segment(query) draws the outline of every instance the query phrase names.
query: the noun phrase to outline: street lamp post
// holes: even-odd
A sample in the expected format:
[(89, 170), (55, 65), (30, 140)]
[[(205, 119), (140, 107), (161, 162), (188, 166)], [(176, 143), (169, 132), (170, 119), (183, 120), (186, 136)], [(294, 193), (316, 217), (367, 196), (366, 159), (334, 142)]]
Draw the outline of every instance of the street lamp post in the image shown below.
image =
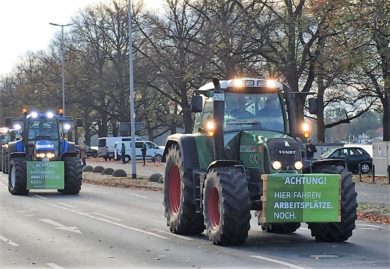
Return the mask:
[(132, 21), (131, 7), (132, 3), (131, 0), (129, 0), (128, 5), (129, 3), (128, 12), (128, 38), (129, 46), (128, 44), (129, 52), (129, 88), (130, 94), (129, 92), (130, 110), (131, 138), (132, 158), (131, 156), (132, 164), (132, 178), (136, 180), (136, 173), (137, 175), (136, 169), (136, 165), (135, 142), (135, 123), (136, 117), (135, 119), (134, 90), (134, 74), (133, 69), (132, 46), (132, 29), (131, 25)]
[(62, 24), (52, 23), (50, 22), (49, 24), (54, 26), (58, 26), (61, 27), (61, 51), (60, 55), (61, 61), (61, 70), (62, 88), (62, 104), (63, 114), (65, 117), (65, 87), (64, 68), (64, 52), (63, 43), (64, 27), (70, 26), (74, 24), (73, 23), (67, 24)]

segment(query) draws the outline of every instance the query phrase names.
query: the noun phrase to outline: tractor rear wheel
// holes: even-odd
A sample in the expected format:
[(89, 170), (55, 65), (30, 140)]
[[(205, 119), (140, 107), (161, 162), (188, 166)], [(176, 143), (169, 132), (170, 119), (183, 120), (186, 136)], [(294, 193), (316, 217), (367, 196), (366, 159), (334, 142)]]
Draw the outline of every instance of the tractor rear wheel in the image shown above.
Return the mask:
[(250, 227), (250, 203), (248, 186), (245, 175), (240, 167), (225, 167), (213, 169), (208, 173), (206, 177), (203, 201), (203, 208), (207, 233), (209, 240), (218, 245), (235, 245), (243, 243), (248, 236), (248, 232)]
[(10, 161), (9, 168), (10, 166), (9, 172), (8, 179), (8, 189), (11, 194), (16, 195), (26, 195), (30, 192), (27, 188), (27, 163), (25, 158), (15, 158)]
[(317, 241), (334, 242), (342, 242), (347, 240), (352, 234), (352, 232), (355, 228), (355, 221), (357, 217), (356, 209), (358, 205), (356, 200), (357, 194), (355, 190), (355, 184), (352, 180), (352, 175), (345, 167), (330, 165), (323, 165), (316, 168), (314, 172), (336, 174), (341, 174), (341, 222), (337, 223), (308, 223), (308, 226), (311, 231), (311, 235), (314, 236)]
[(272, 223), (274, 224), (270, 224), (262, 225), (262, 230), (272, 233), (277, 233), (282, 234), (293, 233), (299, 228), (301, 224), (299, 223)]
[(64, 189), (60, 191), (65, 194), (78, 194), (81, 188), (82, 182), (82, 166), (80, 160), (76, 157), (65, 157), (63, 158), (64, 164)]
[(182, 234), (201, 234), (205, 230), (203, 215), (200, 213), (195, 212), (193, 189), (193, 182), (190, 170), (186, 173), (183, 168), (182, 160), (179, 149), (175, 146), (172, 146), (169, 151), (166, 158), (166, 163), (164, 183), (164, 198), (165, 216), (167, 220), (167, 224), (173, 233)]

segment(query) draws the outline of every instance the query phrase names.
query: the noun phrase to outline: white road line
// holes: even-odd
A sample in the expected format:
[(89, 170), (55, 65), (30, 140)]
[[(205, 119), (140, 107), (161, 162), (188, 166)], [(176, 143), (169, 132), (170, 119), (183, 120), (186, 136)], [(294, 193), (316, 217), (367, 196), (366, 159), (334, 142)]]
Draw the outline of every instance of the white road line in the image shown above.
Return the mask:
[(163, 239), (170, 240), (168, 237), (163, 236), (150, 232), (136, 228), (118, 223), (112, 221), (97, 217), (94, 216), (89, 214), (80, 212), (76, 210), (60, 206), (50, 202), (44, 202), (47, 204), (53, 207), (59, 208), (64, 210), (69, 211), (76, 214), (105, 222), (120, 227), (130, 230), (138, 232), (145, 234)]
[(12, 241), (1, 235), (0, 236), (0, 240), (1, 240), (10, 245), (15, 247), (19, 246), (18, 244)]
[(95, 215), (97, 215), (110, 219), (118, 221), (123, 221), (121, 219), (113, 217), (106, 215), (96, 212), (92, 213)]
[(33, 195), (36, 197), (47, 200), (49, 199), (46, 197), (44, 197), (40, 195)]
[(147, 199), (147, 196), (140, 195), (132, 193), (129, 193), (130, 195), (141, 198)]
[(56, 269), (62, 269), (64, 268), (54, 263), (47, 263), (45, 264), (51, 268)]
[(179, 235), (169, 232), (158, 229), (151, 229), (151, 230), (161, 233), (176, 237), (182, 239), (189, 241), (194, 240), (191, 238)]
[(39, 220), (48, 224), (56, 226), (55, 230), (56, 229), (72, 232), (81, 234), (81, 232), (77, 227), (71, 226), (66, 226), (62, 224), (49, 219), (39, 219)]
[(0, 185), (6, 189), (7, 191), (8, 189), (8, 188), (4, 183), (0, 182)]
[(75, 206), (65, 203), (61, 202), (57, 202), (57, 203), (65, 206), (71, 208), (77, 208), (77, 206)]
[(285, 266), (289, 268), (300, 269), (305, 269), (305, 267), (298, 266), (287, 262), (285, 262), (278, 260), (257, 255), (250, 255), (250, 257), (271, 262)]
[(375, 228), (380, 228), (382, 227), (377, 225), (363, 224), (357, 224), (358, 228), (359, 226), (363, 226)]

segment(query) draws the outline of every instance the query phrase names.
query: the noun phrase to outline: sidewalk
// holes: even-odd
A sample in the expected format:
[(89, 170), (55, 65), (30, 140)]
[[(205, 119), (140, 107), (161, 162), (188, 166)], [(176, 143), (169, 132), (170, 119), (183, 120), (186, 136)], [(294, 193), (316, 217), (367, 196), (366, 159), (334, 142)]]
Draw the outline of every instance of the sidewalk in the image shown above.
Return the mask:
[[(159, 173), (163, 175), (164, 175), (165, 163), (161, 163), (160, 165), (155, 165), (153, 162), (147, 161), (145, 166), (143, 166), (143, 162), (137, 159), (136, 172), (137, 177), (141, 176), (142, 177), (148, 177), (153, 174), (155, 173)], [(126, 164), (123, 164), (119, 161), (114, 161), (112, 160), (108, 162), (104, 161), (104, 159), (97, 159), (99, 158), (92, 159), (88, 158), (87, 161), (87, 165), (89, 165), (93, 167), (98, 166), (102, 166), (106, 168), (110, 167), (114, 169), (124, 169), (130, 178), (132, 174), (132, 163), (130, 162)]]

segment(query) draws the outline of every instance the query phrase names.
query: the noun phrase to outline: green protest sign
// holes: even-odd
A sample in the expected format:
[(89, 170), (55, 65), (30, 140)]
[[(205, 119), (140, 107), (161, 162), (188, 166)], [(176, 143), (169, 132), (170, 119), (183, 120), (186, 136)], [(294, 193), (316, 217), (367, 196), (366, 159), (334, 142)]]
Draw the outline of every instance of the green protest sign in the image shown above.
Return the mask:
[(27, 161), (27, 189), (64, 189), (64, 161)]
[(267, 223), (302, 222), (340, 222), (340, 176), (336, 174), (272, 174), (272, 175), (262, 175), (263, 185), (263, 194), (262, 199), (263, 203), (262, 218), (262, 222)]

